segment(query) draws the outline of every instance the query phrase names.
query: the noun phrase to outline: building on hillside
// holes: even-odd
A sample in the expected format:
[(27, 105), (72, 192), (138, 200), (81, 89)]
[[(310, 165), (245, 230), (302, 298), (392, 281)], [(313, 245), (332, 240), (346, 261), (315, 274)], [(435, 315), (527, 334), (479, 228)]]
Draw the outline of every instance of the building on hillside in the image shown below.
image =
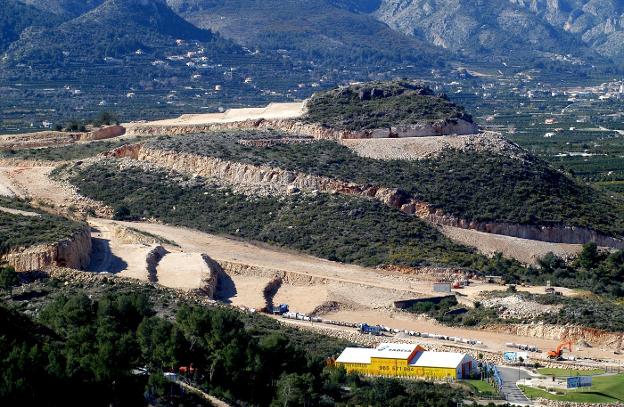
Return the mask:
[(460, 353), (427, 351), (419, 345), (409, 344), (381, 343), (377, 348), (346, 348), (336, 360), (336, 366), (342, 366), (349, 372), (356, 372), (364, 375), (379, 376), (405, 377), (440, 380), (457, 380), (469, 378), (478, 365), (469, 354)]

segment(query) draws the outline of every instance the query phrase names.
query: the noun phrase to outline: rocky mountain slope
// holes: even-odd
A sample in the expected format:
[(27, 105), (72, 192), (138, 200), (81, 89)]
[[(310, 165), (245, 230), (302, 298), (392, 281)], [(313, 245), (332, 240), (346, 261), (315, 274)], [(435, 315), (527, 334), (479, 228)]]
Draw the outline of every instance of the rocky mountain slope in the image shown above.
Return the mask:
[(427, 0), (383, 0), (373, 14), (393, 28), (447, 49), (473, 54), (486, 54), (505, 55), (509, 49), (523, 54), (532, 51), (590, 57), (594, 52), (607, 57), (620, 58), (624, 57), (624, 50), (621, 45), (624, 34), (624, 3), (620, 0), (513, 0), (493, 2), (489, 1)]
[(590, 47), (603, 55), (619, 59), (624, 58), (624, 9), (624, 1), (620, 0), (560, 0), (556, 1), (540, 0), (510, 0), (510, 2), (519, 5), (553, 26), (579, 37)]
[(510, 50), (535, 56), (535, 52), (572, 53), (576, 55), (590, 54), (589, 50), (584, 50), (578, 38), (538, 18), (530, 12), (508, 2), (441, 0), (430, 1), (420, 0), (384, 0), (373, 14), (379, 19), (399, 31), (427, 41), (440, 47), (469, 55), (486, 54), (505, 55)]

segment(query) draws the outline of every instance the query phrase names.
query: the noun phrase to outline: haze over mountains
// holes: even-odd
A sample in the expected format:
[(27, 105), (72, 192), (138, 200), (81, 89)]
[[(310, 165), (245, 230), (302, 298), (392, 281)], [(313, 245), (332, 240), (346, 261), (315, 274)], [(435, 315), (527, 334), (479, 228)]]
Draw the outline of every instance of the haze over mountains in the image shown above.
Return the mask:
[[(74, 0), (7, 0), (0, 7), (2, 22), (1, 49), (5, 49), (24, 31), (24, 37), (8, 54), (19, 58), (32, 56), (23, 52), (23, 47), (41, 48), (71, 46), (73, 52), (79, 53), (89, 46), (88, 42), (74, 43), (82, 29), (94, 30), (91, 25), (112, 31), (99, 40), (117, 42), (122, 35), (113, 35), (112, 30), (132, 31), (134, 25), (151, 26), (149, 35), (141, 28), (134, 37), (146, 36), (151, 38), (136, 42), (150, 45), (152, 34), (158, 36), (204, 38), (200, 31), (181, 21), (167, 6), (197, 27), (212, 30), (246, 47), (267, 50), (289, 50), (292, 57), (319, 63), (328, 61), (337, 65), (359, 61), (364, 64), (407, 62), (435, 65), (465, 57), (496, 56), (506, 58), (516, 56), (519, 60), (570, 54), (584, 61), (601, 61), (600, 56), (621, 61), (624, 56), (624, 0), (510, 0), (506, 1), (458, 0), (266, 0), (107, 0), (78, 1)], [(32, 34), (30, 27), (57, 25), (58, 29), (41, 34)], [(126, 38), (128, 49), (120, 50), (129, 53), (136, 38)]]
[(624, 2), (620, 0), (560, 0), (554, 1), (536, 0), (479, 1), (439, 0), (383, 0), (373, 14), (378, 18), (398, 30), (451, 50), (464, 50), (468, 52), (489, 52), (497, 54), (509, 49), (521, 49), (525, 47), (542, 51), (578, 54), (577, 45), (583, 44), (603, 56), (619, 58), (624, 57), (624, 51), (621, 45), (624, 39)]

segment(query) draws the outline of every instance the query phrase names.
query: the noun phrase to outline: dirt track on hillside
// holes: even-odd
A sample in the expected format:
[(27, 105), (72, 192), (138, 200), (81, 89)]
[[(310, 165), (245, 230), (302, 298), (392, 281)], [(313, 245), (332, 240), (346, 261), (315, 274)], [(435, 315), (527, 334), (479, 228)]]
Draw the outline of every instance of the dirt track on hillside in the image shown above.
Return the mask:
[(134, 126), (139, 125), (143, 126), (148, 125), (169, 126), (182, 125), (199, 125), (221, 123), (229, 123), (250, 120), (256, 120), (263, 119), (267, 120), (286, 119), (293, 119), (301, 117), (305, 112), (304, 103), (300, 102), (292, 103), (272, 103), (265, 107), (261, 108), (249, 108), (229, 109), (222, 113), (190, 114), (183, 115), (176, 118), (140, 123), (128, 123), (123, 126), (130, 129)]

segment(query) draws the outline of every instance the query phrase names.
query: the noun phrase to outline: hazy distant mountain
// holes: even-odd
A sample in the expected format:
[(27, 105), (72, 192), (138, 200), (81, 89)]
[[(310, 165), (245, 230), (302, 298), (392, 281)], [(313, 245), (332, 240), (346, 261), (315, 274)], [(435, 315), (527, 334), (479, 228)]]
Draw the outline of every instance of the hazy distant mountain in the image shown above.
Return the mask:
[(393, 30), (367, 13), (372, 12), (380, 3), (376, 0), (167, 0), (170, 6), (195, 25), (213, 30), (247, 47), (267, 50), (286, 50), (292, 56), (318, 63), (340, 63), (348, 65), (373, 66), (409, 61), (429, 65), (442, 55), (441, 51), (418, 39)]
[(582, 55), (588, 52), (577, 36), (570, 34), (542, 19), (523, 7), (515, 5), (510, 1), (456, 0), (383, 0), (373, 15), (397, 30), (455, 52), (462, 52), (469, 55), (489, 54), (511, 56), (510, 51), (520, 52), (520, 58), (528, 53), (543, 52)]
[(29, 4), (41, 10), (60, 15), (74, 16), (78, 16), (93, 9), (103, 3), (105, 0), (19, 0), (23, 3)]
[(163, 0), (107, 0), (106, 2), (89, 12), (51, 29), (38, 30), (33, 29), (23, 35), (21, 39), (12, 45), (9, 50), (9, 59), (26, 63), (44, 63), (49, 64), (85, 60), (100, 60), (105, 57), (113, 57), (118, 58), (134, 53), (138, 50), (158, 53), (159, 48), (176, 46), (176, 39), (204, 41), (205, 42), (213, 40), (214, 36), (210, 31), (200, 29), (187, 22), (171, 10)]
[(32, 26), (51, 26), (59, 23), (60, 19), (47, 13), (28, 5), (23, 4), (15, 0), (2, 0), (2, 4), (0, 4), (0, 51), (5, 50), (13, 41), (17, 40), (22, 32), (26, 29)]
[(620, 59), (624, 59), (624, 0), (510, 0), (510, 2), (515, 3), (553, 25), (569, 33), (579, 36), (589, 46), (603, 55)]

